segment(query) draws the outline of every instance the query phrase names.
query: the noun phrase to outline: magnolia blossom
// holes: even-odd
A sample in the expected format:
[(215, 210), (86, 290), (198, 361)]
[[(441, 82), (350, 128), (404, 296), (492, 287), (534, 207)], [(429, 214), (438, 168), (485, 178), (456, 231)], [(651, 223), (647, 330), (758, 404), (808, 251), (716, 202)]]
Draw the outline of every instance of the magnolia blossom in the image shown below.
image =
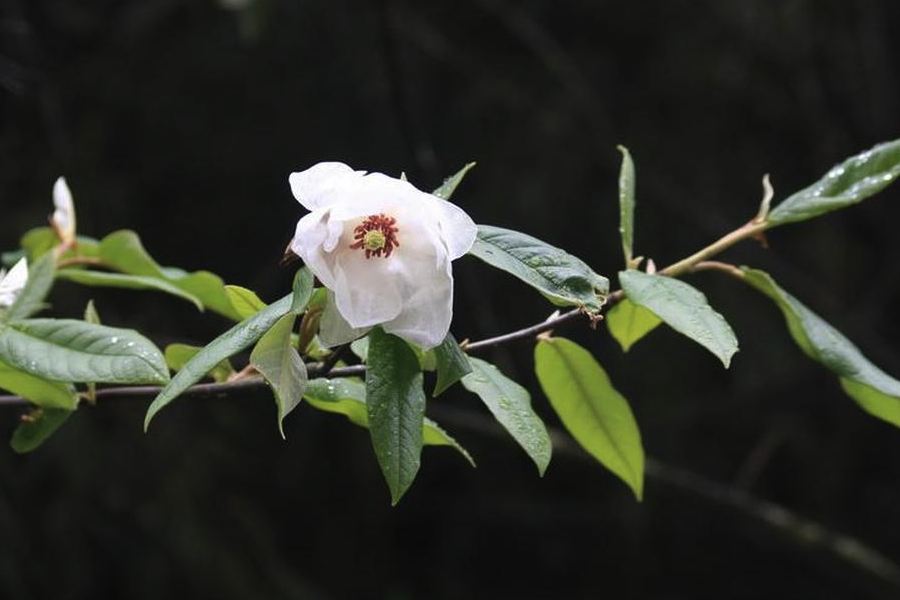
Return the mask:
[(12, 305), (21, 291), (24, 287), (28, 278), (28, 270), (26, 260), (23, 256), (8, 272), (0, 268), (0, 309), (8, 307)]
[(349, 342), (377, 325), (426, 349), (440, 345), (448, 332), (452, 316), (453, 283), (451, 261), (467, 253), (475, 240), (476, 226), (469, 216), (455, 205), (419, 190), (406, 181), (380, 174), (357, 171), (342, 163), (325, 162), (289, 176), (289, 181), (294, 197), (311, 212), (299, 220), (290, 249), (304, 261), (329, 292), (320, 328), (320, 338), (328, 346)]
[(50, 219), (52, 225), (62, 241), (71, 243), (75, 240), (76, 228), (76, 223), (74, 206), (72, 196), (64, 177), (60, 176), (56, 181), (53, 188), (53, 200), (55, 209)]

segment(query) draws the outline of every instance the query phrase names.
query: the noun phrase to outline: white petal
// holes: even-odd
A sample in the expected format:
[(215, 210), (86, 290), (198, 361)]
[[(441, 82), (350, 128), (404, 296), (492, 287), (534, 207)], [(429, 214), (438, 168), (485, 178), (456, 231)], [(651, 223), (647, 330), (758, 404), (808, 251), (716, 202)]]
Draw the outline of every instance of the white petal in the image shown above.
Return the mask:
[(327, 296), (327, 302), (320, 323), (319, 340), (327, 347), (332, 347), (350, 342), (362, 336), (370, 330), (370, 327), (362, 328), (353, 328), (341, 315), (335, 306), (334, 295), (330, 290)]
[(392, 271), (401, 262), (394, 257), (366, 259), (362, 251), (355, 250), (347, 250), (338, 257), (334, 270), (335, 282), (331, 289), (335, 295), (335, 303), (341, 314), (353, 328), (370, 327), (394, 319), (403, 308), (403, 299), (400, 293), (398, 277)]
[(440, 213), (440, 225), (443, 239), (446, 244), (450, 259), (453, 260), (466, 254), (474, 243), (477, 233), (477, 226), (465, 211), (453, 204), (435, 197)]
[(26, 283), (28, 278), (28, 271), (26, 259), (23, 257), (15, 264), (5, 276), (0, 279), (0, 306), (5, 307), (12, 305)]
[(334, 276), (332, 267), (333, 261), (323, 250), (323, 245), (328, 235), (327, 221), (328, 215), (328, 210), (316, 210), (306, 215), (299, 220), (295, 231), (295, 235), (290, 244), (291, 251), (301, 258), (323, 285), (330, 288), (334, 283)]
[(335, 202), (335, 196), (347, 182), (361, 177), (362, 172), (357, 172), (347, 165), (339, 162), (321, 162), (303, 171), (290, 173), (289, 182), (294, 197), (305, 207), (310, 210), (327, 207)]
[(51, 220), (60, 234), (64, 241), (72, 241), (75, 237), (75, 226), (76, 226), (74, 205), (72, 196), (64, 177), (59, 177), (56, 181), (53, 188), (53, 199), (55, 210), (51, 218)]
[(406, 299), (403, 311), (394, 319), (383, 324), (384, 330), (414, 343), (426, 350), (440, 345), (448, 333), (452, 317), (453, 281), (448, 268), (443, 274), (433, 273), (427, 281), (416, 287), (414, 293)]

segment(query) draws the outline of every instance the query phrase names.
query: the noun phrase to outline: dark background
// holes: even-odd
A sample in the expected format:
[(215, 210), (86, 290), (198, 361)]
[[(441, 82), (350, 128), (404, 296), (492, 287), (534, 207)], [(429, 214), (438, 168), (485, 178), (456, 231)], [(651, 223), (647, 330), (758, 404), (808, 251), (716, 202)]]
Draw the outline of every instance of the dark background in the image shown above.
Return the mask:
[[(286, 292), (292, 273), (276, 264), (301, 212), (287, 187), (287, 174), (322, 160), (343, 160), (356, 168), (408, 175), (422, 189), (431, 189), (469, 160), (479, 161), (454, 199), (478, 221), (521, 229), (573, 252), (610, 277), (621, 267), (616, 190), (620, 143), (630, 147), (638, 170), (637, 252), (665, 265), (710, 242), (756, 214), (762, 173), (771, 173), (778, 200), (815, 180), (835, 162), (900, 133), (900, 4), (890, 0), (648, 2), (465, 0), (304, 1), (260, 0), (234, 11), (211, 2), (154, 0), (78, 3), (61, 0), (1, 0), (0, 22), (0, 249), (13, 250), (23, 232), (46, 221), (54, 178), (65, 173), (75, 197), (81, 233), (99, 237), (118, 228), (135, 228), (160, 263), (216, 272), (273, 300)], [(510, 440), (485, 427), (477, 401), (460, 390), (439, 399), (436, 414), (476, 457), (477, 471), (446, 449), (427, 449), (419, 479), (398, 507), (392, 508), (364, 431), (302, 406), (286, 420), (287, 442), (277, 435), (272, 401), (265, 390), (225, 398), (181, 400), (162, 413), (149, 435), (140, 433), (146, 400), (119, 400), (80, 410), (46, 446), (26, 457), (0, 451), (0, 598), (385, 598), (897, 598), (898, 586), (835, 556), (859, 552), (832, 531), (850, 534), (894, 561), (900, 558), (900, 432), (860, 411), (831, 376), (794, 348), (775, 309), (753, 291), (710, 273), (691, 277), (735, 327), (742, 349), (727, 372), (704, 350), (669, 331), (657, 331), (624, 356), (607, 334), (571, 325), (562, 333), (590, 347), (632, 404), (654, 464), (641, 505), (612, 475), (574, 453), (559, 452), (543, 480)], [(900, 189), (892, 188), (859, 207), (770, 233), (768, 251), (750, 242), (725, 257), (762, 268), (853, 339), (878, 366), (900, 375), (896, 309), (900, 304)], [(51, 298), (57, 315), (77, 316), (92, 296), (107, 323), (137, 327), (159, 342), (204, 343), (227, 324), (166, 296), (84, 289), (60, 282)], [(466, 258), (457, 263), (456, 337), (482, 338), (536, 322), (551, 310), (534, 292)], [(487, 356), (532, 390), (538, 410), (556, 424), (531, 375), (531, 344), (525, 343)], [(765, 522), (754, 499), (772, 501), (825, 526), (826, 531)], [(5, 436), (15, 426), (18, 410), (2, 410), (0, 428)]]

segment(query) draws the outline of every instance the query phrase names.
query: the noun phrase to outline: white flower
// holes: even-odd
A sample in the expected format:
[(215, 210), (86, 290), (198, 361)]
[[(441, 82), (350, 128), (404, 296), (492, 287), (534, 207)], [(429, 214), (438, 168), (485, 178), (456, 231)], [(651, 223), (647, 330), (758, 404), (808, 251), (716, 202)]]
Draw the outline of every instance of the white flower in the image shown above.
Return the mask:
[(53, 188), (53, 199), (55, 210), (51, 217), (51, 223), (61, 240), (65, 243), (75, 242), (76, 226), (75, 211), (72, 196), (64, 177), (59, 177), (56, 181)]
[(12, 305), (26, 283), (28, 278), (28, 271), (26, 259), (23, 257), (14, 265), (8, 273), (0, 268), (0, 308), (5, 308)]
[(455, 205), (417, 189), (408, 182), (377, 173), (355, 171), (343, 163), (326, 162), (290, 175), (289, 181), (294, 197), (311, 212), (299, 220), (290, 249), (304, 261), (329, 292), (329, 300), (321, 321), (320, 338), (328, 346), (344, 343), (360, 336), (373, 326), (382, 325), (385, 330), (427, 349), (440, 345), (448, 332), (452, 316), (453, 283), (451, 261), (467, 253), (476, 237), (476, 226), (469, 216)]

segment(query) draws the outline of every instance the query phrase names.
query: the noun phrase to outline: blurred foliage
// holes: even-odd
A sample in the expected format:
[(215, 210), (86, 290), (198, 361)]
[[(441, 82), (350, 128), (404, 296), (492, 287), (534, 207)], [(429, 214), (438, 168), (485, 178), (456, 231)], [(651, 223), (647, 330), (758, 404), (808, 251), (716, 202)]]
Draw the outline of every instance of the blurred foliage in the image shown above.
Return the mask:
[[(291, 273), (276, 266), (301, 211), (287, 187), (287, 173), (327, 158), (394, 174), (430, 190), (471, 159), (479, 162), (453, 197), (476, 221), (518, 229), (565, 248), (606, 276), (621, 268), (617, 197), (618, 143), (628, 145), (638, 169), (635, 252), (666, 265), (754, 216), (763, 172), (771, 173), (777, 201), (811, 182), (834, 162), (900, 132), (900, 6), (889, 0), (710, 1), (694, 3), (474, 0), (466, 2), (260, 0), (248, 2), (6, 0), (0, 8), (0, 248), (12, 249), (21, 233), (46, 221), (54, 178), (67, 175), (84, 235), (134, 228), (160, 263), (214, 271), (270, 301), (287, 292)], [(880, 594), (859, 576), (706, 502), (649, 481), (641, 506), (609, 474), (576, 461), (555, 461), (542, 481), (518, 449), (445, 424), (480, 463), (474, 472), (450, 450), (427, 450), (420, 480), (399, 508), (390, 508), (364, 431), (302, 407), (285, 420), (286, 443), (271, 428), (272, 401), (263, 391), (236, 398), (186, 401), (172, 407), (146, 438), (140, 434), (144, 403), (125, 400), (78, 412), (47, 447), (28, 457), (0, 451), (0, 597), (55, 597), (393, 598), (658, 596), (754, 598), (764, 595), (840, 598)], [(733, 483), (861, 538), (898, 561), (900, 545), (891, 525), (900, 519), (900, 434), (860, 412), (823, 370), (797, 353), (772, 306), (739, 285), (706, 273), (691, 278), (733, 325), (742, 348), (726, 373), (702, 349), (661, 328), (636, 345), (626, 358), (606, 332), (566, 331), (596, 354), (634, 408), (648, 453), (721, 482)], [(900, 191), (894, 187), (863, 206), (770, 233), (767, 252), (748, 244), (728, 256), (770, 272), (892, 374), (900, 373), (896, 317), (900, 298)], [(530, 323), (546, 309), (539, 297), (469, 259), (458, 264), (456, 337), (483, 337)], [(225, 320), (169, 298), (122, 291), (95, 293), (105, 324), (137, 326), (157, 342), (201, 343), (224, 329)], [(507, 375), (525, 382), (532, 349), (527, 344), (490, 356)], [(61, 281), (51, 300), (62, 315), (79, 316), (91, 292)], [(475, 408), (478, 402), (454, 388), (436, 402)], [(0, 424), (6, 438), (19, 415), (4, 409)], [(532, 377), (536, 409), (553, 421)]]

